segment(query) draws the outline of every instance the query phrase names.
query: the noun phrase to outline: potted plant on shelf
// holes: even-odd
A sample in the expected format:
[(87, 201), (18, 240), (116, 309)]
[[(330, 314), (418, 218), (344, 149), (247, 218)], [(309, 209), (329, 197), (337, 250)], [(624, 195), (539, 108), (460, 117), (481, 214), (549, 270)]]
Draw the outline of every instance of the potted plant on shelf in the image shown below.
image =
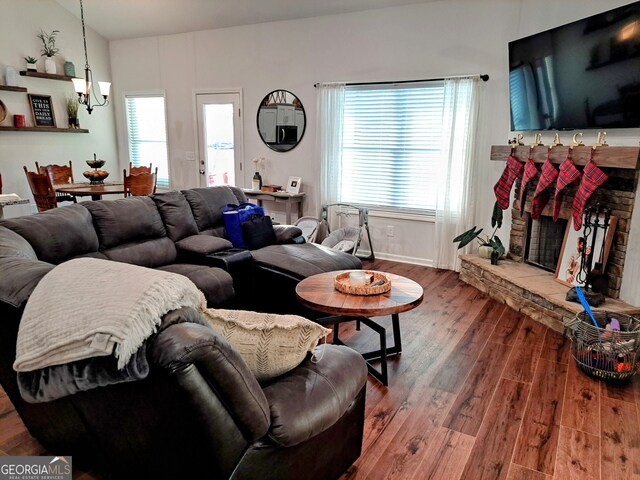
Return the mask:
[(41, 51), (42, 56), (46, 56), (45, 63), (45, 72), (51, 74), (56, 74), (57, 71), (55, 62), (53, 58), (60, 50), (55, 46), (56, 39), (56, 35), (60, 32), (57, 30), (53, 30), (49, 35), (43, 30), (36, 36), (41, 40), (43, 44), (43, 48)]
[(27, 70), (30, 71), (37, 71), (36, 65), (37, 61), (36, 57), (28, 56), (24, 58), (27, 64)]
[(67, 111), (69, 120), (69, 128), (79, 128), (78, 109), (79, 105), (76, 96), (68, 96), (66, 102)]
[(503, 216), (503, 212), (496, 201), (494, 205), (491, 221), (491, 225), (494, 230), (490, 237), (484, 236), (484, 238), (480, 237), (480, 233), (484, 230), (481, 228), (477, 230), (475, 226), (454, 238), (453, 242), (458, 244), (458, 249), (462, 248), (470, 243), (476, 238), (480, 244), (479, 251), (479, 256), (490, 259), (492, 265), (497, 265), (499, 259), (504, 255), (506, 250), (500, 239), (496, 234), (497, 230), (502, 227)]

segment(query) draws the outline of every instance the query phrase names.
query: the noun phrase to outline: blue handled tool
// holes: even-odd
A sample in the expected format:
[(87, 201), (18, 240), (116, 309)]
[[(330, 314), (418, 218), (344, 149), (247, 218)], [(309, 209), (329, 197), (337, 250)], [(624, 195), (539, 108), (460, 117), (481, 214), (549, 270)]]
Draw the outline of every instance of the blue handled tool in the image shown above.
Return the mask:
[(596, 332), (597, 332), (600, 344), (602, 344), (602, 339), (600, 333), (600, 328), (584, 295), (580, 287), (576, 286), (575, 288), (579, 300), (581, 304), (591, 319), (593, 323), (596, 328)]

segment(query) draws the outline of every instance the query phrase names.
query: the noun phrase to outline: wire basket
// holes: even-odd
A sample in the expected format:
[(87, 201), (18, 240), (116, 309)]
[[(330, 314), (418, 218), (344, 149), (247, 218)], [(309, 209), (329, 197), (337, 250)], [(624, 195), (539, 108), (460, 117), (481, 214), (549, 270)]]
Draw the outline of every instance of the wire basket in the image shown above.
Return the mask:
[[(579, 312), (574, 319), (567, 323), (565, 327), (572, 341), (572, 355), (579, 367), (588, 374), (596, 378), (608, 381), (617, 381), (630, 378), (636, 374), (639, 368), (640, 334), (640, 320), (628, 315), (606, 311), (594, 311), (594, 316), (599, 328), (595, 326), (586, 312)], [(606, 330), (606, 326), (613, 317), (620, 322), (620, 331)]]

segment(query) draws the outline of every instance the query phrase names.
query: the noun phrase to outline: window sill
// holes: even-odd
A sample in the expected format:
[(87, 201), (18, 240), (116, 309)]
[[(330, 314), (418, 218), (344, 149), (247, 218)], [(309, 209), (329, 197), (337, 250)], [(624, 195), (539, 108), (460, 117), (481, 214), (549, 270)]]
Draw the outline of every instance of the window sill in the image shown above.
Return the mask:
[(374, 210), (369, 207), (369, 216), (376, 218), (382, 218), (402, 220), (431, 223), (435, 223), (435, 215), (423, 214), (408, 213), (400, 212), (394, 212), (382, 210)]

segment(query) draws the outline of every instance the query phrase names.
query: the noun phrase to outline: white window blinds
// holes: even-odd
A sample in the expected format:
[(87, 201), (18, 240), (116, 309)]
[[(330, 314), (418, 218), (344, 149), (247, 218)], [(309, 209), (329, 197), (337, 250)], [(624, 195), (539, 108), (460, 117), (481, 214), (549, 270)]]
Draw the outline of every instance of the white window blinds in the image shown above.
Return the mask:
[(444, 82), (437, 81), (412, 84), (386, 85), (347, 86), (345, 96), (341, 167), (340, 201), (371, 206), (382, 209), (428, 214), (436, 209), (437, 173), (442, 147), (444, 92)]
[(169, 177), (167, 139), (165, 116), (165, 100), (163, 95), (143, 95), (139, 96), (125, 96), (125, 103), (127, 120), (129, 147), (129, 158), (133, 166), (148, 166), (153, 163), (153, 168), (158, 167), (158, 173), (157, 184), (163, 186), (169, 186)]

